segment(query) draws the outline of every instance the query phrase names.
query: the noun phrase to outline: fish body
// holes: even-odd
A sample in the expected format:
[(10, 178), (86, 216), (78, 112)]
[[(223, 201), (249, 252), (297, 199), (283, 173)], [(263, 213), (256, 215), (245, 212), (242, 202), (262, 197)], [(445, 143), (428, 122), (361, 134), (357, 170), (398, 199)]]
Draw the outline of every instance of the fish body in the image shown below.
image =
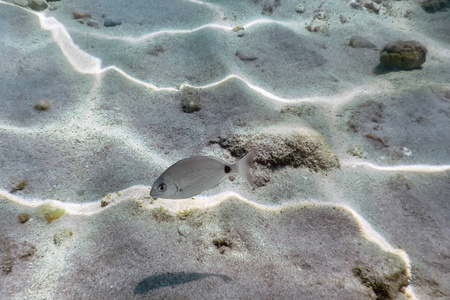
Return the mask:
[(150, 195), (155, 198), (178, 199), (189, 198), (214, 187), (224, 180), (228, 175), (237, 173), (242, 175), (248, 181), (250, 185), (254, 187), (253, 181), (249, 172), (250, 165), (256, 155), (252, 151), (237, 162), (233, 164), (229, 164), (221, 159), (209, 156), (195, 156), (178, 161), (163, 172), (154, 183), (151, 190)]

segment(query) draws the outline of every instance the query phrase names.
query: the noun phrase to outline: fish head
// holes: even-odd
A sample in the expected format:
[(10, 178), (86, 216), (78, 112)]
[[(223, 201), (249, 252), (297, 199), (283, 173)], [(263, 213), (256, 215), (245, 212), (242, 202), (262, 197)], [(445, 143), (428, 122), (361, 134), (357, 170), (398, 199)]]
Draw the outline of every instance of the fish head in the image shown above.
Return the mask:
[(179, 189), (177, 185), (175, 183), (170, 177), (166, 176), (160, 176), (153, 184), (151, 189), (150, 196), (154, 198), (172, 198), (178, 193)]

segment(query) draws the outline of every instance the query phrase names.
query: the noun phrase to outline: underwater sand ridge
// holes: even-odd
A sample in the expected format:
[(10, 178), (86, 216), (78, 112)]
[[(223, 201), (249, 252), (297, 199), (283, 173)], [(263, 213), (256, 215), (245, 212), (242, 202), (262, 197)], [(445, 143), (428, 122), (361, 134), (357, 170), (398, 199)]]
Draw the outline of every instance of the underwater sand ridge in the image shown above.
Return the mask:
[[(282, 205), (273, 206), (254, 203), (234, 193), (227, 192), (211, 197), (200, 197), (195, 202), (182, 200), (177, 202), (166, 200), (159, 200), (151, 204), (147, 201), (142, 201), (143, 197), (148, 194), (148, 187), (140, 186), (142, 187), (133, 187), (104, 198), (109, 204), (103, 207), (96, 203), (97, 208), (95, 214), (90, 204), (76, 204), (66, 203), (62, 206), (66, 208), (66, 218), (73, 219), (71, 216), (77, 217), (88, 216), (92, 217), (96, 214), (100, 214), (97, 220), (103, 219), (101, 216), (111, 209), (118, 211), (113, 207), (132, 204), (140, 210), (142, 209), (147, 210), (160, 222), (159, 219), (169, 222), (174, 219), (171, 215), (173, 214), (183, 216), (196, 222), (202, 222), (202, 217), (194, 217), (199, 212), (206, 211), (223, 210), (220, 207), (227, 203), (238, 201), (243, 203), (247, 206), (270, 215), (283, 212), (309, 210), (317, 209), (319, 211), (328, 207), (333, 210), (337, 209), (348, 215), (347, 218), (356, 224), (360, 231), (360, 238), (366, 239), (381, 249), (381, 251), (391, 253), (398, 257), (404, 266), (406, 278), (410, 276), (408, 257), (404, 251), (392, 248), (378, 233), (376, 233), (366, 221), (349, 207), (331, 204), (318, 203), (313, 200)], [(48, 263), (61, 265), (60, 268), (64, 275), (66, 271), (70, 270), (70, 264), (61, 264), (53, 260)], [(76, 229), (72, 229), (74, 236), (83, 236), (84, 234)], [(38, 222), (41, 217), (31, 213), (33, 217), (32, 223)], [(240, 246), (236, 243), (232, 250), (227, 250), (233, 252), (238, 250)], [(63, 227), (69, 225), (76, 220), (68, 222), (63, 221)], [(109, 221), (103, 225), (99, 224), (101, 227), (105, 226), (110, 227)], [(75, 248), (66, 254), (70, 257)], [(50, 201), (46, 201), (46, 205), (52, 205)], [(50, 247), (50, 253), (55, 251)], [(45, 259), (51, 259), (47, 254)], [(86, 222), (81, 219), (77, 222)], [(90, 247), (98, 247), (93, 244)], [(52, 222), (61, 223), (56, 220)], [(74, 243), (67, 241), (63, 243)], [(340, 236), (344, 235), (341, 231)], [(155, 217), (155, 213), (159, 215)], [(277, 226), (274, 222), (273, 226)]]

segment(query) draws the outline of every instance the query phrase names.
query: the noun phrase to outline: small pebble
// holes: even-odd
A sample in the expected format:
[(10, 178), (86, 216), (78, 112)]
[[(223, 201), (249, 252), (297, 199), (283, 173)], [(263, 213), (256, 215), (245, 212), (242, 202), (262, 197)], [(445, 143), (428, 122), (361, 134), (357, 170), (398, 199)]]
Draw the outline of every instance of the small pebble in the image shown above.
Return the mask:
[(86, 18), (90, 18), (92, 17), (90, 12), (88, 11), (76, 9), (75, 8), (72, 12), (73, 18), (76, 19)]
[(91, 27), (98, 28), (99, 28), (99, 24), (95, 21), (91, 20), (88, 20), (86, 24)]
[(26, 213), (22, 213), (18, 215), (18, 216), (20, 223), (24, 223), (28, 221), (29, 219), (29, 215)]
[(44, 0), (31, 0), (30, 2), (29, 0), (28, 6), (32, 9), (36, 11), (42, 11), (48, 8), (48, 5), (46, 1)]
[(182, 92), (181, 105), (182, 111), (186, 113), (191, 113), (196, 112), (201, 110), (201, 98), (198, 92), (198, 90), (191, 88), (183, 88)]
[(300, 13), (306, 12), (305, 11), (305, 9), (303, 4), (298, 4), (295, 9), (295, 12)]
[(112, 27), (116, 26), (121, 25), (121, 21), (113, 18), (109, 18), (109, 17), (104, 19), (104, 26), (107, 27)]
[(356, 36), (352, 36), (350, 39), (349, 45), (354, 48), (376, 48), (376, 45), (371, 42), (367, 39), (363, 37), (355, 35)]
[(196, 112), (201, 110), (201, 106), (199, 101), (196, 99), (191, 99), (183, 98), (181, 102), (182, 102), (182, 108), (183, 112), (190, 113)]
[(188, 236), (191, 230), (189, 226), (185, 225), (181, 225), (178, 229), (179, 234), (183, 236)]
[(48, 100), (40, 100), (35, 103), (34, 108), (37, 110), (46, 110), (50, 109), (51, 105), (51, 102)]
[(364, 6), (365, 7), (367, 11), (376, 13), (377, 14), (379, 13), (380, 9), (380, 8), (375, 5), (371, 2), (367, 2), (369, 3), (365, 3)]

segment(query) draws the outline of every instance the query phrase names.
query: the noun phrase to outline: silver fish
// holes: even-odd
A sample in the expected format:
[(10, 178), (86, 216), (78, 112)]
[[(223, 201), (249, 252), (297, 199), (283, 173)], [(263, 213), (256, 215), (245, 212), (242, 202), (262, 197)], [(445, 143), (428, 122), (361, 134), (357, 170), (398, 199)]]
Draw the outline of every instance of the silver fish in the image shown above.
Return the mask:
[(219, 158), (207, 156), (196, 156), (180, 160), (171, 166), (162, 173), (154, 183), (151, 190), (150, 195), (155, 198), (178, 199), (188, 198), (196, 195), (217, 185), (229, 175), (238, 173), (244, 177), (253, 188), (255, 186), (249, 171), (250, 166), (255, 156), (255, 152), (251, 151), (245, 156), (234, 164), (229, 164)]

